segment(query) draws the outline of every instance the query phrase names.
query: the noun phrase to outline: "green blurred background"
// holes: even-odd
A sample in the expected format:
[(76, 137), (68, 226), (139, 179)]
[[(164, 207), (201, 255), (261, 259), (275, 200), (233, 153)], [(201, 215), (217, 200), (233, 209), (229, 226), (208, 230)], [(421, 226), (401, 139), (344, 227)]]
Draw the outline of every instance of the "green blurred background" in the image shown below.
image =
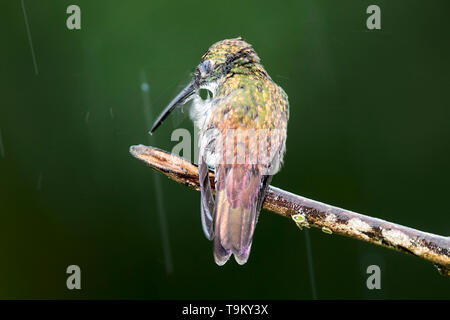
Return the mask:
[[(202, 235), (198, 193), (156, 174), (128, 153), (129, 145), (144, 143), (170, 150), (177, 143), (170, 140), (171, 132), (178, 127), (193, 129), (188, 116), (169, 119), (152, 137), (147, 134), (152, 120), (189, 79), (202, 54), (213, 42), (240, 35), (254, 46), (270, 75), (288, 93), (291, 108), (285, 165), (272, 184), (310, 198), (441, 235), (450, 235), (447, 201), (450, 177), (449, 2), (416, 0), (378, 1), (345, 0), (245, 1), (109, 1), (24, 0), (38, 69), (35, 73), (21, 2), (8, 0), (1, 5), (0, 93), (0, 298), (126, 298), (313, 299), (309, 263), (313, 264), (316, 294), (319, 299), (422, 298), (450, 299), (450, 282), (426, 262), (414, 257), (338, 236), (331, 236), (314, 229), (309, 231), (312, 255), (308, 256), (304, 233), (288, 220), (267, 212), (261, 214), (249, 262), (242, 267), (231, 261), (223, 267), (215, 266), (211, 244)], [(73, 263), (82, 269), (82, 291), (66, 289), (66, 268)], [(66, 8), (72, 3), (81, 6), (81, 31), (66, 29)], [(381, 290), (368, 291), (366, 268), (373, 263), (381, 266)], [(371, 4), (380, 5), (382, 30), (368, 31), (366, 8)], [(165, 236), (169, 243), (171, 266), (167, 265), (163, 242)], [(150, 87), (147, 94), (140, 89), (144, 78)], [(168, 234), (161, 227), (160, 216), (165, 218)]]

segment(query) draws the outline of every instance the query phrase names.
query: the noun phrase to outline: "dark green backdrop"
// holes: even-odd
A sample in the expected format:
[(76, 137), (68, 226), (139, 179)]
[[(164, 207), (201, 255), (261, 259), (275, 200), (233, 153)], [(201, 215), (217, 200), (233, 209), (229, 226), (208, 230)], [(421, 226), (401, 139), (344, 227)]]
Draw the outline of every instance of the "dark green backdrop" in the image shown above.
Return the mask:
[[(214, 42), (240, 35), (253, 45), (271, 76), (289, 95), (291, 112), (284, 169), (273, 179), (273, 184), (304, 196), (441, 235), (450, 235), (448, 199), (450, 178), (449, 1), (417, 1), (305, 0), (285, 1), (110, 1), (24, 0), (38, 69), (36, 74), (20, 0), (6, 0), (1, 5), (0, 96), (0, 298), (236, 298), (311, 299), (312, 292), (305, 237), (290, 221), (265, 211), (261, 214), (249, 263), (242, 267), (232, 261), (220, 269), (213, 261), (211, 243), (204, 238), (200, 225), (199, 194), (160, 176), (156, 182), (154, 172), (128, 154), (129, 145), (144, 143), (171, 150), (170, 134), (176, 127), (193, 128), (189, 119), (179, 115), (166, 123), (152, 136), (148, 136), (150, 112), (152, 120), (186, 82), (205, 50)], [(317, 298), (330, 298), (450, 298), (450, 280), (439, 275), (431, 264), (417, 258), (353, 240), (312, 230), (310, 234)], [(173, 270), (167, 274), (158, 211), (162, 209), (166, 218)], [(373, 263), (382, 267), (382, 290), (372, 292), (366, 288), (366, 268)], [(78, 264), (82, 271), (82, 291), (66, 290), (66, 266)], [(381, 6), (382, 30), (370, 31), (366, 29), (366, 7), (372, 3)], [(71, 31), (66, 28), (66, 7), (72, 3), (81, 6), (81, 31)], [(144, 76), (150, 87), (148, 95), (142, 95), (141, 86)], [(159, 206), (156, 185), (160, 185), (163, 204)], [(148, 97), (150, 108), (144, 108)]]

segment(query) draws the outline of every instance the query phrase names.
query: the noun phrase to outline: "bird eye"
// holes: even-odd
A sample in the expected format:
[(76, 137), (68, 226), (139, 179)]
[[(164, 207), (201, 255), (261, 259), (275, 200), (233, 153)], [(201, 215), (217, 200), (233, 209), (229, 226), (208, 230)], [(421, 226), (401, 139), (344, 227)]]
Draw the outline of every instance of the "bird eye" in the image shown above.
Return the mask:
[(205, 60), (200, 64), (199, 69), (201, 77), (205, 77), (211, 73), (212, 69), (212, 64), (211, 60)]

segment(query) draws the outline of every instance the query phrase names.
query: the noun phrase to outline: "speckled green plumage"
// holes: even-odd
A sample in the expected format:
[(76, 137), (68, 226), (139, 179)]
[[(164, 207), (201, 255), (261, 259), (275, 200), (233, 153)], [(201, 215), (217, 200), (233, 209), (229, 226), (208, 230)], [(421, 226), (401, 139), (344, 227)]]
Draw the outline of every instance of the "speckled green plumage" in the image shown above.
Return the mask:
[(282, 129), (287, 125), (288, 111), (287, 112), (288, 104), (287, 97), (283, 90), (274, 83), (267, 75), (263, 75), (259, 74), (234, 74), (227, 76), (219, 86), (217, 94), (217, 98), (227, 98), (214, 113), (212, 120), (218, 123), (218, 127), (236, 128), (271, 129), (277, 128)]
[(247, 53), (239, 61), (235, 61), (233, 66), (228, 74), (223, 78), (219, 84), (216, 98), (223, 98), (224, 102), (220, 104), (213, 114), (211, 125), (217, 124), (217, 128), (233, 128), (272, 129), (276, 128), (285, 130), (287, 125), (288, 117), (288, 101), (287, 96), (281, 87), (275, 84), (262, 65), (258, 56), (251, 46), (240, 38), (235, 39), (225, 40), (213, 45), (205, 54), (201, 60), (205, 60), (209, 59), (216, 62), (216, 64), (225, 63), (228, 56), (235, 54), (243, 50)]

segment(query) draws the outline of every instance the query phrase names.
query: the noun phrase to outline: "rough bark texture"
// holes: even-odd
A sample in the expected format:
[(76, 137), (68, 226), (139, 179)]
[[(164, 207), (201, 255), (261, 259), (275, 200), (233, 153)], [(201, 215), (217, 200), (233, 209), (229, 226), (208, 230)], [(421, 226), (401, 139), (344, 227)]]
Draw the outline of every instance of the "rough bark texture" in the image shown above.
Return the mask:
[[(432, 262), (443, 275), (450, 276), (450, 237), (445, 237), (421, 231), (336, 207), (313, 200), (270, 186), (264, 202), (263, 207), (268, 210), (292, 219), (300, 229), (304, 227), (316, 227), (329, 234), (339, 234), (411, 254)], [(154, 169), (163, 173), (173, 180), (199, 191), (198, 171), (197, 166), (183, 159), (156, 148), (140, 145), (130, 147), (130, 152), (133, 156), (149, 165)], [(210, 172), (211, 187), (214, 191), (214, 173)]]

